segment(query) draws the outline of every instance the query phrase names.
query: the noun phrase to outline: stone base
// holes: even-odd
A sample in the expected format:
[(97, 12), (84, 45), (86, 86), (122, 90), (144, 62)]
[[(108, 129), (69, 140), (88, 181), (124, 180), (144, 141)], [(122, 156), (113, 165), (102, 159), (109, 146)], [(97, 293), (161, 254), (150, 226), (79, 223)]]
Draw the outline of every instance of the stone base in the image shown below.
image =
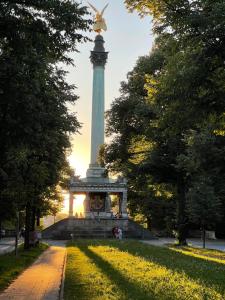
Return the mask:
[(86, 173), (86, 177), (89, 178), (103, 178), (106, 170), (98, 165), (93, 165), (91, 164), (90, 163), (89, 168)]
[(112, 219), (112, 213), (108, 212), (85, 212), (84, 215), (85, 218), (90, 219), (100, 218), (101, 219)]
[(73, 239), (80, 238), (113, 238), (112, 230), (115, 226), (119, 226), (123, 232), (123, 238), (150, 239), (155, 239), (151, 232), (133, 221), (128, 219), (96, 219), (77, 219), (72, 217), (60, 221), (56, 223), (42, 231), (42, 237), (48, 239), (55, 239), (70, 240), (73, 233)]

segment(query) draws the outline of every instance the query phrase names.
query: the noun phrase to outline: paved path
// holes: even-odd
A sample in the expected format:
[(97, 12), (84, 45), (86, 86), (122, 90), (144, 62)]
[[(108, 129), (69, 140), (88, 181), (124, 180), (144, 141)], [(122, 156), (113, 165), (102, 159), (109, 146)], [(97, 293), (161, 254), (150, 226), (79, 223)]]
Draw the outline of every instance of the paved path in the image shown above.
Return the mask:
[[(221, 251), (225, 251), (225, 240), (206, 240), (206, 248), (211, 249), (219, 250)], [(174, 243), (176, 239), (172, 238), (160, 238), (156, 240), (152, 240), (142, 241), (143, 242), (151, 245), (160, 246), (164, 246), (169, 243)], [(197, 239), (192, 238), (194, 239), (187, 239), (188, 245), (191, 246), (199, 248), (202, 248), (202, 243), (201, 239)]]
[(14, 299), (19, 300), (54, 300), (59, 299), (59, 296), (62, 279), (65, 260), (66, 251), (65, 244), (59, 244), (59, 246), (52, 246), (48, 249), (39, 257), (37, 261), (22, 273), (0, 296), (0, 300), (10, 300)]

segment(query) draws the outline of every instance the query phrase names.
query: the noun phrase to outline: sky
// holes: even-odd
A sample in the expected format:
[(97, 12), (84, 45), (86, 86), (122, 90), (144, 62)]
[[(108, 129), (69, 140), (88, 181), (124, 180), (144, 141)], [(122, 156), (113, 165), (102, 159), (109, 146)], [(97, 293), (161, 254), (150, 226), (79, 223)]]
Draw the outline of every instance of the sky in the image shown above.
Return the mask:
[[(105, 109), (109, 109), (111, 104), (115, 98), (119, 96), (120, 82), (126, 80), (127, 73), (132, 70), (138, 57), (149, 54), (152, 46), (153, 38), (151, 30), (151, 21), (150, 17), (140, 18), (137, 13), (128, 13), (123, 0), (90, 0), (90, 3), (100, 10), (108, 3), (110, 3), (104, 14), (108, 28), (107, 32), (102, 32), (105, 42), (105, 48), (109, 53), (108, 61), (105, 70)], [(69, 83), (75, 84), (77, 88), (76, 93), (80, 98), (70, 110), (77, 113), (78, 121), (83, 124), (79, 135), (72, 136), (72, 151), (69, 160), (70, 164), (75, 170), (76, 174), (85, 177), (90, 160), (91, 118), (92, 82), (93, 69), (89, 59), (91, 50), (93, 49), (93, 42), (88, 42), (77, 46), (80, 53), (72, 53), (71, 55), (75, 63), (75, 67), (64, 67), (69, 72), (67, 79)], [(87, 34), (94, 41), (96, 33), (92, 32)], [(81, 1), (83, 5), (87, 5), (87, 1)]]

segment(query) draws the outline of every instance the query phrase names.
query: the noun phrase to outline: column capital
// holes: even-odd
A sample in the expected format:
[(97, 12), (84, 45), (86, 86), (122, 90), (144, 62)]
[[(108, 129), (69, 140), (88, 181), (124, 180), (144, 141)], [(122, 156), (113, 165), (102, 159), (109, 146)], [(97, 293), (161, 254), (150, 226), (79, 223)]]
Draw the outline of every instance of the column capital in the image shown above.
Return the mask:
[(108, 52), (105, 51), (104, 44), (104, 40), (102, 36), (101, 35), (97, 35), (94, 42), (95, 44), (93, 51), (91, 51), (91, 54), (90, 59), (94, 67), (99, 66), (100, 66), (104, 67), (106, 63), (108, 56)]
[(108, 52), (99, 52), (91, 51), (91, 55), (90, 58), (92, 63), (94, 67), (100, 66), (104, 67), (107, 61), (108, 56)]

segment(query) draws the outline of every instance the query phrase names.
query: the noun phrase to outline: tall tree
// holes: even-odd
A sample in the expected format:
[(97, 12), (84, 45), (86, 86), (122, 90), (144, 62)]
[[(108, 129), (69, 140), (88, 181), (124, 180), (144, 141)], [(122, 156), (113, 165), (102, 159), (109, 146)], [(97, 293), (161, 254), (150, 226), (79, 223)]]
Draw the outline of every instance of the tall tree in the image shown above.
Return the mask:
[(25, 247), (29, 247), (29, 232), (31, 224), (31, 212), (36, 213), (35, 209), (46, 191), (55, 187), (61, 178), (62, 170), (67, 166), (66, 155), (70, 146), (69, 133), (75, 133), (79, 128), (79, 124), (75, 115), (68, 111), (67, 104), (76, 102), (77, 97), (74, 93), (74, 86), (67, 84), (65, 80), (66, 73), (58, 67), (59, 62), (73, 64), (72, 60), (67, 53), (71, 51), (77, 51), (77, 43), (88, 40), (81, 32), (89, 29), (90, 20), (84, 18), (87, 13), (86, 8), (73, 1), (1, 1), (0, 6), (0, 99), (0, 137), (1, 141), (0, 156), (0, 179), (1, 203), (8, 198), (15, 204), (16, 209), (26, 209), (26, 232)]
[(128, 178), (129, 192), (129, 205), (131, 213), (135, 216), (140, 213), (144, 215), (147, 221), (147, 224), (153, 228), (161, 230), (166, 221), (166, 217), (161, 213), (161, 217), (156, 217), (157, 212), (167, 211), (168, 215), (174, 218), (174, 212), (172, 212), (173, 203), (170, 201), (173, 194), (169, 185), (160, 185), (154, 180), (153, 175), (145, 171), (147, 157), (154, 147), (154, 141), (153, 136), (155, 133), (155, 126), (154, 124), (156, 116), (154, 106), (147, 101), (146, 77), (151, 74), (160, 74), (164, 61), (164, 52), (167, 47), (167, 35), (164, 39), (161, 37), (156, 41), (166, 47), (164, 48), (155, 47), (150, 56), (141, 57), (138, 61), (132, 72), (128, 73), (128, 81), (121, 84), (121, 97), (115, 100), (112, 104), (111, 108), (107, 113), (107, 134), (115, 136), (112, 141), (105, 149), (105, 156), (106, 164), (110, 171), (114, 172), (121, 173)]
[[(143, 76), (148, 94), (145, 98), (149, 110), (154, 113), (146, 123), (147, 127), (144, 134), (145, 138), (151, 145), (140, 164), (138, 170), (152, 178), (154, 184), (170, 184), (174, 191), (174, 197), (177, 201), (177, 220), (178, 238), (181, 245), (186, 243), (188, 219), (189, 215), (186, 204), (191, 190), (198, 180), (197, 176), (193, 176), (195, 171), (190, 172), (181, 161), (187, 155), (189, 147), (186, 142), (185, 137), (193, 131), (199, 134), (204, 131), (208, 124), (212, 125), (207, 134), (216, 139), (218, 147), (216, 151), (224, 154), (224, 69), (223, 65), (224, 59), (224, 52), (221, 47), (224, 47), (224, 31), (223, 8), (225, 4), (220, 1), (163, 1), (145, 1), (125, 0), (130, 9), (136, 9), (142, 14), (149, 13), (153, 15), (154, 30), (159, 36), (156, 42), (155, 50), (164, 54), (161, 58), (161, 68), (152, 72), (147, 72)], [(117, 110), (121, 107), (127, 116), (126, 109), (131, 113), (128, 120), (120, 125), (123, 129), (110, 131), (117, 134), (109, 148), (114, 151), (108, 151), (108, 158), (118, 170), (121, 163), (121, 153), (126, 153), (117, 151), (116, 145), (123, 145), (127, 143), (123, 133), (130, 131), (129, 127), (135, 117), (135, 113), (129, 110), (130, 103), (126, 106), (124, 101), (115, 100), (118, 105)], [(208, 168), (206, 176), (211, 178), (210, 182), (215, 182), (212, 178), (224, 177), (224, 168), (222, 164), (217, 173), (212, 173)], [(216, 199), (224, 199), (223, 189), (219, 189)], [(110, 117), (117, 116), (116, 106), (112, 106)], [(135, 141), (143, 139), (143, 131), (135, 137)], [(204, 147), (198, 147), (199, 156), (203, 155)], [(124, 161), (129, 160), (129, 150), (128, 155), (123, 157)], [(118, 126), (109, 121), (112, 128)], [(201, 163), (201, 173), (205, 170)], [(138, 117), (142, 120), (143, 115)], [(136, 99), (140, 99), (136, 94)]]

